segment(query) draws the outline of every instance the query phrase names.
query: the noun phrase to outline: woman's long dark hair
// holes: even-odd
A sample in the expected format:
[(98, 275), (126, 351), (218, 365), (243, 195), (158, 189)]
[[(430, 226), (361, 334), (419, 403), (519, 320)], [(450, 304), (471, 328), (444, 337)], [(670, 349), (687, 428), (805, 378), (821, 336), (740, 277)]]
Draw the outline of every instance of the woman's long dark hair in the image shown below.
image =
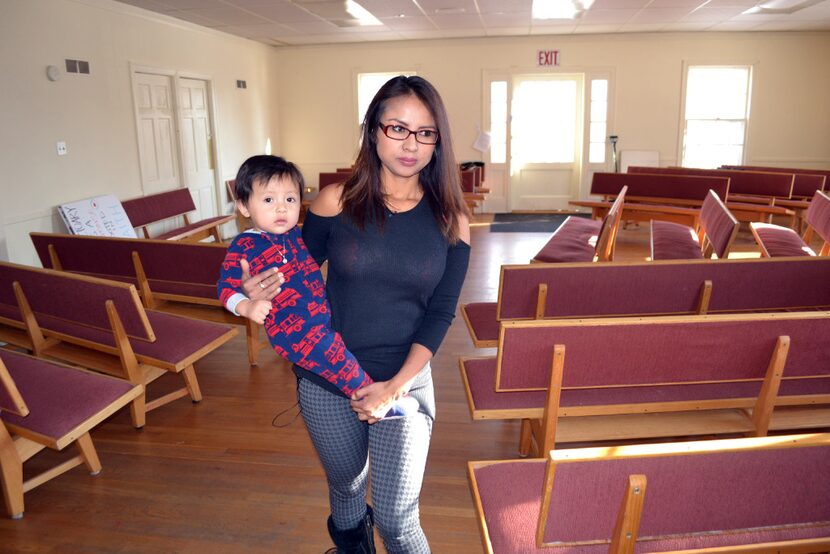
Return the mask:
[(436, 221), (444, 237), (453, 245), (459, 240), (459, 216), (470, 214), (461, 192), (459, 167), (455, 159), (446, 109), (438, 92), (429, 82), (418, 76), (397, 76), (385, 83), (377, 93), (368, 107), (362, 126), (362, 141), (353, 172), (344, 184), (342, 199), (343, 212), (362, 230), (368, 221), (376, 222), (382, 228), (385, 217), (385, 204), (380, 181), (381, 161), (377, 153), (377, 139), (381, 117), (389, 100), (396, 97), (414, 95), (427, 107), (434, 119), (440, 138), (431, 160), (420, 172), (419, 179)]

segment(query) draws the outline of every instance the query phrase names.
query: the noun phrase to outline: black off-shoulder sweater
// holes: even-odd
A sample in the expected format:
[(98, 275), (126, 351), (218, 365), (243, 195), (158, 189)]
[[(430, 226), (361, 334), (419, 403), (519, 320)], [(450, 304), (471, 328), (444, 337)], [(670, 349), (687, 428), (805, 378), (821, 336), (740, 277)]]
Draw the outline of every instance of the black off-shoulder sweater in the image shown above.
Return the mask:
[[(405, 212), (394, 213), (387, 211), (382, 231), (374, 224), (368, 224), (362, 232), (343, 214), (324, 218), (308, 211), (303, 227), (303, 240), (319, 265), (328, 259), (327, 294), (332, 310), (332, 328), (341, 334), (347, 346), (374, 381), (388, 381), (399, 371), (414, 342), (426, 347), (434, 354), (443, 340), (454, 317), (458, 299), (469, 261), (470, 246), (462, 241), (454, 245), (449, 244), (440, 232), (425, 195), (415, 207)], [(296, 374), (334, 392), (333, 388), (327, 381), (296, 367)]]

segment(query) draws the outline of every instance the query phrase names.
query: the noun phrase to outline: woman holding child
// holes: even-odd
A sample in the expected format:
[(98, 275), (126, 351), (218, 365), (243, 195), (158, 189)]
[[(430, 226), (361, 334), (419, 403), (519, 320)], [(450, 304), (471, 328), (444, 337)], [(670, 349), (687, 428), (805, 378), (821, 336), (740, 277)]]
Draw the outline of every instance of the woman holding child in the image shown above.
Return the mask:
[[(423, 78), (399, 76), (384, 84), (370, 104), (363, 123), (361, 146), (353, 173), (343, 185), (325, 187), (313, 201), (302, 230), (302, 238), (318, 264), (328, 259), (327, 295), (332, 309), (331, 324), (374, 382), (357, 390), (350, 399), (342, 396), (317, 374), (297, 368), (301, 413), (327, 475), (331, 507), (328, 528), (338, 552), (374, 552), (372, 525), (376, 525), (389, 553), (417, 553), (430, 551), (419, 520), (419, 499), (435, 411), (430, 362), (451, 324), (468, 263), (470, 250), (468, 211), (462, 198), (445, 107), (435, 88)], [(265, 272), (245, 280), (242, 287), (251, 300), (271, 298), (280, 282), (274, 274)], [(406, 394), (419, 402), (418, 412), (401, 418), (382, 419), (392, 404)], [(372, 507), (365, 505), (369, 477), (372, 483)]]

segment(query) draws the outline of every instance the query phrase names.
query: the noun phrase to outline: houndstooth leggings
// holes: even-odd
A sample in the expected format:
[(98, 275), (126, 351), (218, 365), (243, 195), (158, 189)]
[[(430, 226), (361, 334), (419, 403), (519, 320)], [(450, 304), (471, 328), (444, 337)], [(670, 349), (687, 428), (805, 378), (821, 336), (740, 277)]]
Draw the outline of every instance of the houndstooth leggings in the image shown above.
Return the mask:
[(421, 405), (420, 412), (409, 417), (383, 421), (370, 425), (359, 420), (346, 398), (331, 393), (306, 379), (299, 379), (299, 400), (302, 415), (327, 476), (332, 517), (336, 528), (344, 530), (353, 529), (361, 523), (366, 512), (366, 493), (370, 476), (374, 520), (386, 548), (390, 554), (430, 553), (429, 547), (419, 521), (419, 496), (422, 484), (435, 410), (430, 366), (426, 365), (415, 380), (409, 394), (417, 399)]

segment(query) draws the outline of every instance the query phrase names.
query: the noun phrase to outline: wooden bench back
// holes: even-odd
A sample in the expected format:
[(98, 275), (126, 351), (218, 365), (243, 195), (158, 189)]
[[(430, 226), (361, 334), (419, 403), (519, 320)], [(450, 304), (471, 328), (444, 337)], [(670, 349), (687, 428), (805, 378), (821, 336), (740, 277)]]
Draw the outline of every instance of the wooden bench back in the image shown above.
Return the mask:
[[(106, 308), (107, 301), (111, 301), (116, 309), (127, 334), (132, 337), (154, 342), (155, 336), (135, 288), (129, 284), (51, 270), (0, 262), (0, 303), (17, 305), (18, 298), (12, 285), (17, 282), (35, 316), (41, 315), (67, 322), (110, 332), (111, 327)], [(48, 319), (39, 322), (42, 327), (49, 329)]]
[(218, 305), (216, 287), (226, 251), (225, 245), (213, 243), (190, 243), (174, 241), (36, 233), (30, 233), (32, 241), (44, 267), (138, 283), (133, 253), (137, 254), (150, 288), (154, 294), (188, 296), (211, 301)]
[(563, 388), (603, 388), (653, 384), (763, 380), (779, 336), (790, 336), (791, 345), (783, 378), (830, 376), (830, 312), (775, 314), (723, 315), (691, 317), (590, 319), (574, 321), (510, 321), (501, 323), (496, 374), (496, 390), (546, 390), (550, 379), (553, 345), (565, 345), (566, 355)]
[(816, 191), (809, 205), (805, 218), (807, 222), (819, 235), (823, 239), (825, 243), (830, 243), (830, 195), (824, 192)]
[(614, 253), (617, 233), (621, 222), (624, 202), (628, 191), (628, 186), (623, 186), (618, 192), (616, 197), (603, 220), (597, 239), (595, 251), (595, 257), (597, 261), (612, 261)]
[[(547, 460), (468, 462), (468, 473), (481, 519), (486, 552), (527, 552), (553, 545), (564, 550), (592, 544), (603, 552), (635, 552), (635, 541), (647, 541), (648, 552), (693, 551), (698, 548), (725, 549), (802, 540), (802, 552), (826, 551), (830, 538), (826, 537), (830, 516), (830, 480), (822, 478), (830, 468), (830, 434), (815, 434), (623, 446), (611, 448), (582, 448), (550, 451)], [(770, 546), (765, 551), (788, 552), (792, 550)]]
[(460, 170), (460, 177), (461, 187), (463, 192), (475, 192), (481, 187), (482, 179), (482, 168), (479, 166), (474, 166), (465, 170)]
[(730, 248), (736, 237), (739, 230), (740, 224), (714, 191), (710, 190), (701, 208), (700, 221), (702, 236), (700, 242), (703, 249), (703, 259), (709, 259), (713, 253), (720, 259), (726, 258)]
[(141, 227), (149, 224), (185, 214), (196, 210), (190, 191), (186, 188), (181, 188), (123, 201), (122, 205), (133, 227)]
[(345, 182), (351, 174), (351, 172), (336, 172), (319, 172), (318, 191), (321, 190), (327, 186)]
[(820, 170), (796, 168), (782, 168), (759, 166), (734, 166), (724, 165), (719, 169), (742, 170), (781, 173), (791, 173), (795, 175), (792, 194), (794, 197), (811, 198), (816, 190), (825, 190), (830, 180), (830, 170)]
[(612, 264), (579, 263), (508, 265), (501, 266), (497, 314), (498, 320), (552, 318), (686, 314), (697, 313), (701, 303), (701, 292), (707, 280), (711, 283), (711, 294), (705, 312), (775, 311), (793, 309), (830, 309), (830, 258), (762, 259), (687, 260), (646, 262), (619, 262)]
[(722, 198), (726, 198), (729, 190), (730, 178), (713, 176), (657, 175), (629, 173), (600, 173), (593, 173), (591, 189), (591, 195), (612, 196), (618, 194), (623, 186), (628, 186), (628, 197), (631, 202), (644, 197), (652, 201), (661, 199), (674, 200), (685, 200), (702, 203), (705, 199), (709, 190), (713, 190)]
[[(659, 168), (632, 166), (628, 168), (628, 173), (644, 173), (666, 175), (679, 175), (725, 177), (730, 179), (729, 193), (787, 198), (791, 198), (794, 179), (794, 174), (788, 174), (768, 172), (729, 170), (722, 170), (676, 167), (663, 167)], [(718, 194), (721, 198), (728, 200), (729, 196)]]
[[(22, 417), (29, 415), (29, 409), (17, 386), (4, 363), (0, 358), (0, 412), (6, 411)], [(3, 421), (0, 421), (1, 426)]]

